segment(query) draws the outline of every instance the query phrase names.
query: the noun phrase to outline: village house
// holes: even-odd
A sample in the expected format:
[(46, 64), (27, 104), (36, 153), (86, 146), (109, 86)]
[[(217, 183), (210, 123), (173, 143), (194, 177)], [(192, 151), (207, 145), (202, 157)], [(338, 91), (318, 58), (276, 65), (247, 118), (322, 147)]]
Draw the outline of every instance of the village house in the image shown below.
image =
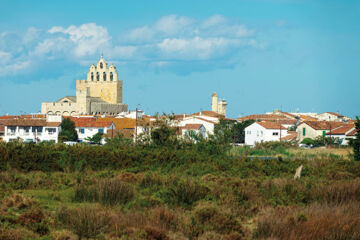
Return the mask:
[(352, 134), (354, 132), (355, 128), (354, 124), (350, 123), (352, 124), (346, 124), (336, 128), (326, 133), (326, 136), (335, 139), (335, 141), (341, 145), (347, 145), (349, 144), (349, 140), (350, 138), (354, 138)]
[(47, 116), (47, 119), (39, 118), (12, 118), (4, 120), (2, 122), (4, 126), (4, 134), (3, 139), (5, 142), (9, 142), (19, 140), (26, 142), (38, 142), (47, 141), (58, 142), (58, 136), (60, 129), (61, 120), (61, 116)]
[(288, 134), (288, 131), (286, 127), (282, 126), (282, 125), (272, 121), (258, 121), (245, 128), (245, 145), (253, 146), (257, 143), (272, 141), (281, 141), (284, 136), (285, 138)]
[(186, 125), (180, 128), (181, 132), (181, 136), (183, 137), (188, 136), (192, 133), (196, 134), (200, 134), (204, 139), (206, 136), (206, 130), (203, 124), (186, 124)]
[(330, 112), (323, 112), (325, 113), (318, 114), (317, 118), (321, 121), (334, 121), (343, 122), (351, 120), (351, 118), (345, 116), (338, 113)]
[[(111, 129), (112, 130), (116, 129), (116, 128), (112, 121), (99, 121), (94, 117), (70, 117), (70, 118), (75, 124), (75, 128), (78, 134), (78, 140), (81, 142), (89, 142), (89, 140), (88, 139), (92, 137), (99, 132), (105, 134)], [(103, 139), (102, 143), (105, 143)]]
[(297, 139), (300, 143), (303, 139), (308, 138), (315, 139), (316, 137), (321, 136), (325, 137), (327, 132), (328, 132), (333, 129), (340, 127), (340, 126), (344, 124), (342, 122), (326, 121), (305, 121), (301, 123), (300, 123), (297, 128)]

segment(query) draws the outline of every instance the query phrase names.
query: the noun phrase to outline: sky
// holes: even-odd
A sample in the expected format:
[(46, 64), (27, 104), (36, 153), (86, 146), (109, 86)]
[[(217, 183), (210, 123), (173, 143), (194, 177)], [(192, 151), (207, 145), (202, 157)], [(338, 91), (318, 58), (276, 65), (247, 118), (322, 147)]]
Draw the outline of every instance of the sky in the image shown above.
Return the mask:
[(0, 115), (9, 114), (38, 113), (41, 109), (41, 102), (55, 101), (64, 96), (75, 95), (75, 79), (85, 79), (90, 65), (97, 62), (102, 54), (108, 63), (114, 63), (123, 82), (123, 101), (133, 111), (137, 106), (148, 114), (161, 113), (191, 113), (211, 109), (211, 94), (215, 92), (228, 103), (227, 116), (234, 118), (250, 114), (270, 112), (276, 109), (292, 112), (338, 112), (353, 117), (360, 114), (360, 0), (183, 0), (161, 1), (153, 0), (121, 1), (61, 0), (46, 1), (34, 0), (30, 1), (2, 0), (0, 19)]

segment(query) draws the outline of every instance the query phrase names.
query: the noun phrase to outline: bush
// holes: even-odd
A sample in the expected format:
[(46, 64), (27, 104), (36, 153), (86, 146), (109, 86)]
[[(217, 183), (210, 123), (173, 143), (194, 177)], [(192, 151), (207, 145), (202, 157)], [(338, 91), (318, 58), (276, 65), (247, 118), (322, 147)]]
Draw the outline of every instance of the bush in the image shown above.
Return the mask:
[(167, 197), (166, 201), (171, 204), (176, 204), (186, 206), (192, 206), (192, 204), (199, 200), (204, 199), (206, 195), (210, 192), (208, 188), (207, 187), (202, 185), (195, 181), (188, 178), (184, 180), (182, 179), (178, 179), (174, 178), (168, 185), (167, 193)]
[(104, 233), (108, 228), (110, 222), (110, 218), (107, 212), (103, 209), (96, 207), (86, 206), (78, 208), (73, 208), (67, 209), (69, 208), (62, 207), (57, 211), (56, 216), (56, 221), (75, 233), (80, 240), (83, 238), (96, 238), (100, 233)]
[(88, 186), (79, 185), (75, 190), (75, 195), (73, 199), (74, 201), (83, 202), (81, 201), (95, 202), (99, 202), (103, 205), (110, 205), (110, 206), (118, 204), (125, 204), (133, 200), (135, 195), (135, 191), (133, 187), (128, 183), (124, 182), (117, 178), (113, 179), (107, 180), (102, 180), (98, 183), (94, 185)]

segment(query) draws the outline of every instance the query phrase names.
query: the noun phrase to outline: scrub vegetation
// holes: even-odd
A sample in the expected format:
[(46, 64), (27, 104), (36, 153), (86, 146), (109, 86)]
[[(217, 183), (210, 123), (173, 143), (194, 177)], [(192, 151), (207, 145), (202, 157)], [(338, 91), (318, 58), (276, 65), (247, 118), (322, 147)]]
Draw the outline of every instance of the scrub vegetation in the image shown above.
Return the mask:
[[(180, 140), (165, 126), (147, 140), (140, 141), (135, 145), (120, 136), (110, 139), (105, 146), (49, 144), (0, 143), (0, 239), (198, 239), (330, 239), (359, 239), (360, 219), (360, 161), (353, 161), (353, 153), (350, 148), (342, 150), (342, 154), (324, 149), (319, 154), (311, 149), (302, 150), (287, 143), (264, 143), (251, 148), (230, 146), (223, 138), (226, 131), (220, 131), (207, 142), (196, 135), (192, 139)], [(302, 164), (303, 170), (300, 179), (294, 180), (295, 171)]]

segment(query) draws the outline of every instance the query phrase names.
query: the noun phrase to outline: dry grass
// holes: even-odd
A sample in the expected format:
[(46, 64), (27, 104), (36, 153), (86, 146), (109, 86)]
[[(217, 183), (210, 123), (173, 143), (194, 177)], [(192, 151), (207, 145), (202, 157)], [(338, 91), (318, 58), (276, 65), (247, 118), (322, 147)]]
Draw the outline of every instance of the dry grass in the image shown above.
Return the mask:
[(253, 235), (254, 239), (267, 239), (272, 238), (282, 240), (301, 240), (316, 239), (321, 240), (354, 239), (360, 239), (360, 214), (359, 216), (360, 207), (359, 203), (346, 203), (348, 204), (334, 205), (323, 205), (315, 204), (302, 208), (286, 208), (282, 207), (265, 209), (259, 216), (257, 223), (257, 227)]
[(349, 158), (350, 155), (353, 154), (353, 149), (351, 148), (314, 148), (310, 149), (296, 148), (289, 148), (288, 151), (292, 154), (304, 156), (309, 155), (323, 155), (327, 156), (331, 154), (336, 155), (342, 157), (346, 159)]

